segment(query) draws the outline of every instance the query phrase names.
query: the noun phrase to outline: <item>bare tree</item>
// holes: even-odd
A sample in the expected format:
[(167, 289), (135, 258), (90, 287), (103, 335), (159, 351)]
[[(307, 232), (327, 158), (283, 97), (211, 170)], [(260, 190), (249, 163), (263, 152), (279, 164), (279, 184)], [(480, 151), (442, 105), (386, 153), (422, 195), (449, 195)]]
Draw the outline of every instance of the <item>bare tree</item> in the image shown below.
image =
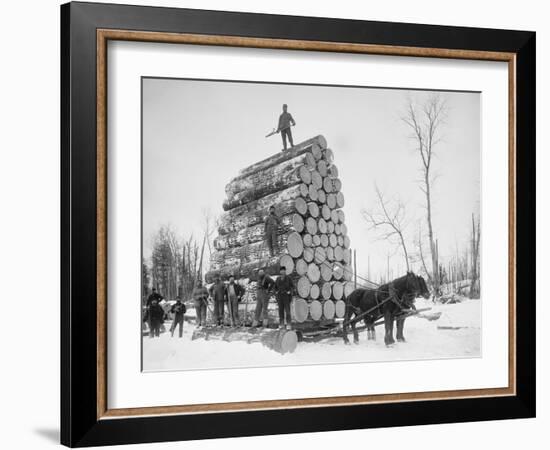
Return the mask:
[(404, 236), (404, 230), (406, 226), (406, 216), (405, 205), (399, 197), (392, 201), (385, 198), (377, 185), (375, 185), (375, 190), (378, 204), (376, 210), (368, 210), (364, 209), (361, 211), (364, 218), (370, 226), (371, 229), (380, 231), (379, 239), (396, 243), (402, 250), (407, 270), (410, 271), (409, 256)]
[(480, 221), (478, 216), (477, 225), (476, 223), (474, 214), (472, 214), (472, 222), (471, 245), (471, 261), (470, 276), (471, 280), (470, 291), (470, 298), (479, 298), (480, 293), (479, 276), (479, 255), (480, 233)]
[(432, 266), (432, 282), (435, 293), (439, 293), (440, 280), (439, 273), (439, 265), (436, 244), (432, 222), (432, 190), (434, 181), (433, 164), (437, 146), (441, 139), (441, 128), (445, 121), (447, 113), (446, 100), (436, 93), (432, 95), (421, 104), (417, 104), (410, 97), (407, 103), (406, 112), (402, 119), (405, 124), (412, 130), (411, 138), (415, 140), (417, 145), (416, 149), (421, 161), (421, 173), (420, 188), (425, 195), (426, 207), (426, 218)]
[(423, 240), (421, 224), (419, 222), (418, 229), (418, 233), (417, 238), (415, 242), (417, 249), (419, 258), (424, 272), (427, 277), (430, 284), (433, 284), (431, 274), (426, 265), (423, 248), (423, 243), (422, 245)]

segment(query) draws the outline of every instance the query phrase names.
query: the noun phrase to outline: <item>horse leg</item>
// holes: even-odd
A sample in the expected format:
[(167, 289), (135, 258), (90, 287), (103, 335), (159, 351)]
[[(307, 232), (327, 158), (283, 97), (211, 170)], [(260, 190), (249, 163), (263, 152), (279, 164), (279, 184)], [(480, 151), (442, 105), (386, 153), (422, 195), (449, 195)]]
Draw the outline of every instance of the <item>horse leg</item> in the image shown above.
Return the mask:
[(352, 328), (354, 340), (354, 343), (357, 344), (359, 343), (359, 338), (358, 333), (356, 329), (356, 322), (353, 322), (351, 326)]
[(348, 336), (348, 322), (350, 319), (351, 314), (350, 313), (350, 308), (346, 307), (343, 325), (343, 336), (344, 342), (347, 346), (348, 345), (350, 344)]
[(396, 337), (398, 341), (405, 342), (404, 334), (403, 333), (404, 327), (404, 323), (405, 319), (403, 317), (402, 319), (398, 319), (396, 320), (396, 324), (397, 328)]
[(395, 342), (393, 338), (393, 316), (391, 312), (390, 311), (386, 311), (384, 316), (385, 320), (384, 319), (385, 327), (385, 336), (384, 340), (386, 345), (388, 346), (394, 343)]

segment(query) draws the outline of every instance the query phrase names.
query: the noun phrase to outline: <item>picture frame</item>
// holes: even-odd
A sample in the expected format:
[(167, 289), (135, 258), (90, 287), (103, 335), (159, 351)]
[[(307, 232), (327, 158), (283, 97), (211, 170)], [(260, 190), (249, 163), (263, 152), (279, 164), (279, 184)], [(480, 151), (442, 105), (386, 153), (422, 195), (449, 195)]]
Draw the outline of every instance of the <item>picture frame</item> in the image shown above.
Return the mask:
[[(535, 190), (535, 33), (531, 32), (367, 21), (73, 2), (61, 6), (61, 414), (61, 444), (74, 447), (322, 431), (535, 417), (535, 412)], [(146, 408), (109, 409), (107, 398), (107, 208), (107, 43), (115, 40), (128, 41), (275, 49), (471, 60), (505, 61), (509, 72), (508, 150), (509, 252), (509, 382), (506, 388), (274, 400), (196, 405), (151, 406)]]

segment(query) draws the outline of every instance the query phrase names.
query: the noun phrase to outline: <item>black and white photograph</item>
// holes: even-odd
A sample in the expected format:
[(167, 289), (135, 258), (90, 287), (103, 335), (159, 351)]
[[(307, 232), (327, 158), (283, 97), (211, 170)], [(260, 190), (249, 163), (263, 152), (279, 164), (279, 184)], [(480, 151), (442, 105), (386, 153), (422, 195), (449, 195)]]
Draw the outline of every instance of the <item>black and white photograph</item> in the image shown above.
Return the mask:
[(142, 77), (142, 371), (163, 371), (481, 357), (481, 263), (480, 206), (481, 184), (480, 92), (411, 90), (386, 88)]

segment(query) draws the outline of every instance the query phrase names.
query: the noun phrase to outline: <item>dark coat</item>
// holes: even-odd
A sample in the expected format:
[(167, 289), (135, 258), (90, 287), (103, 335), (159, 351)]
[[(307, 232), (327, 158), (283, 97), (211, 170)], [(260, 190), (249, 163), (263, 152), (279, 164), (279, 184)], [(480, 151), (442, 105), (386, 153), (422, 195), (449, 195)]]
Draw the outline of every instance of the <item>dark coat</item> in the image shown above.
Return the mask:
[(156, 322), (162, 322), (164, 318), (165, 313), (163, 308), (158, 304), (151, 304), (148, 309), (148, 318), (151, 323)]
[[(241, 301), (242, 297), (244, 294), (244, 288), (238, 283), (233, 283), (234, 288), (236, 297), (237, 297), (238, 301)], [(228, 284), (225, 288), (225, 299), (229, 301), (229, 288), (230, 284)]]
[(290, 128), (291, 124), (294, 125), (296, 124), (291, 114), (287, 112), (283, 112), (279, 117), (278, 130), (279, 131)]
[(258, 291), (267, 292), (271, 291), (273, 288), (275, 283), (273, 279), (269, 276), (270, 275), (264, 275), (263, 279), (258, 279), (257, 285), (257, 289)]
[(182, 319), (186, 311), (186, 305), (180, 302), (176, 302), (171, 308), (171, 313), (175, 314), (176, 319)]
[(280, 224), (280, 219), (274, 214), (269, 214), (266, 218), (264, 228), (264, 232), (267, 233), (272, 232), (277, 230)]
[(156, 292), (154, 292), (150, 294), (147, 300), (147, 306), (150, 306), (153, 300), (155, 300), (158, 302), (160, 302), (164, 297)]
[(280, 276), (275, 282), (275, 291), (278, 298), (285, 297), (291, 297), (294, 291), (294, 284), (292, 280), (289, 276), (285, 276), (284, 279)]
[(205, 286), (198, 287), (198, 286), (194, 288), (192, 295), (192, 296), (195, 302), (200, 300), (207, 299), (209, 294), (208, 295), (208, 291)]
[(226, 288), (224, 283), (220, 281), (219, 283), (216, 283), (211, 286), (209, 290), (210, 295), (212, 296), (215, 302), (222, 302), (225, 300), (226, 296)]

